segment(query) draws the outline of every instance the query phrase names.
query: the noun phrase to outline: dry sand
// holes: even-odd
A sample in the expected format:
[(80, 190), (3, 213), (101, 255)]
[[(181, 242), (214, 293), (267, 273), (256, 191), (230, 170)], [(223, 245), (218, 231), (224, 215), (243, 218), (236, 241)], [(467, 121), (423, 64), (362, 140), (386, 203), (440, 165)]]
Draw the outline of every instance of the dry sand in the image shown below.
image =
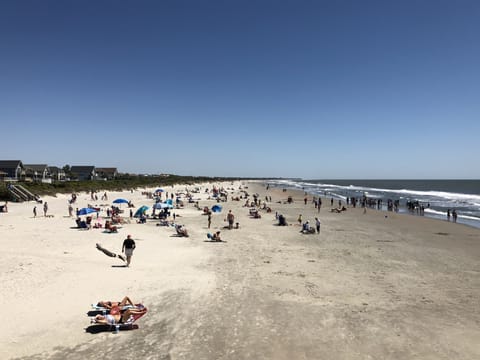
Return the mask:
[[(107, 234), (101, 229), (73, 230), (74, 220), (68, 217), (66, 196), (46, 198), (53, 218), (43, 218), (40, 204), (37, 218), (33, 218), (33, 203), (9, 204), (9, 214), (0, 213), (1, 246), (4, 252), (0, 266), (0, 304), (4, 310), (0, 339), (0, 359), (123, 359), (135, 357), (141, 359), (480, 359), (480, 230), (457, 224), (414, 216), (350, 208), (342, 214), (330, 213), (330, 202), (323, 198), (323, 206), (319, 214), (310, 201), (305, 206), (302, 192), (284, 192), (279, 189), (266, 190), (260, 183), (242, 184), (250, 194), (259, 193), (261, 199), (271, 195), (273, 213), (261, 212), (262, 219), (251, 219), (244, 200), (231, 202), (231, 195), (240, 195), (239, 182), (222, 184), (230, 193), (221, 213), (213, 215), (212, 228), (207, 230), (207, 218), (191, 204), (177, 210), (177, 223), (185, 224), (191, 236), (187, 238), (174, 237), (174, 228), (158, 227), (153, 219), (144, 224), (126, 223), (117, 234)], [(89, 325), (88, 310), (95, 301), (120, 299), (125, 295), (146, 304), (150, 312), (138, 321), (140, 329), (116, 334), (109, 332), (93, 334), (84, 331)], [(118, 259), (108, 257), (94, 248), (97, 242), (118, 253), (126, 234), (131, 234), (138, 244), (129, 269)], [(88, 203), (109, 205), (117, 196), (131, 199), (137, 206), (153, 204), (139, 189), (132, 193), (108, 193), (109, 201), (92, 202), (88, 194), (80, 194), (77, 205), (84, 208)], [(296, 220), (300, 212), (311, 224), (317, 215), (322, 221), (321, 234), (303, 235)], [(227, 210), (232, 210), (241, 228), (232, 230), (224, 229)], [(215, 205), (203, 191), (213, 184), (201, 184), (199, 207)], [(206, 232), (222, 230), (223, 243), (206, 242)], [(289, 227), (276, 226), (275, 211), (286, 215)], [(294, 204), (285, 204), (288, 194), (294, 197)], [(181, 191), (186, 186), (176, 186), (174, 190)]]

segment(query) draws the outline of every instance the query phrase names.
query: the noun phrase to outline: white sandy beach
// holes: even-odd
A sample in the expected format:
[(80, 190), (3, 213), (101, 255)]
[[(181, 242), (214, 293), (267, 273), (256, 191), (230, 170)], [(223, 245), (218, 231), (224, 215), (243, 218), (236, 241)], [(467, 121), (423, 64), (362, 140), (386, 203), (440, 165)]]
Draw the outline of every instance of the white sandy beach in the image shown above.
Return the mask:
[[(326, 198), (319, 214), (310, 201), (305, 206), (302, 192), (282, 192), (280, 188), (267, 190), (260, 183), (234, 183), (215, 184), (227, 188), (230, 196), (221, 213), (213, 214), (212, 228), (207, 230), (207, 217), (185, 200), (185, 208), (172, 210), (177, 216), (176, 222), (187, 226), (189, 238), (176, 237), (174, 228), (156, 226), (157, 221), (124, 224), (118, 233), (107, 234), (101, 229), (79, 230), (68, 215), (66, 195), (44, 198), (53, 217), (45, 218), (38, 203), (38, 218), (33, 218), (34, 203), (9, 203), (9, 212), (0, 214), (1, 245), (5, 253), (0, 264), (0, 305), (7, 310), (0, 333), (0, 359), (66, 359), (125, 358), (158, 359), (480, 359), (480, 230), (462, 225), (414, 216), (350, 208), (342, 214), (331, 213)], [(115, 334), (110, 332), (87, 334), (89, 305), (100, 300), (119, 300), (125, 295), (148, 306), (149, 312), (138, 321), (139, 329)], [(250, 194), (259, 193), (262, 201), (267, 195), (272, 197), (272, 213), (261, 212), (262, 219), (251, 219), (244, 200), (232, 201), (231, 196), (240, 196), (240, 185)], [(81, 193), (75, 206), (81, 208), (89, 204), (106, 207), (119, 196), (130, 200), (137, 206), (154, 204), (138, 189), (133, 192), (108, 193), (109, 200), (92, 202), (88, 193)], [(138, 243), (129, 269), (120, 259), (108, 257), (95, 248), (96, 242), (118, 254), (128, 233)], [(296, 221), (299, 213), (312, 224), (316, 215), (322, 220), (321, 235), (302, 235)], [(216, 204), (204, 190), (214, 184), (202, 184), (200, 193), (193, 194), (201, 208)], [(226, 230), (224, 218), (231, 209), (240, 225), (240, 229)], [(222, 243), (207, 242), (206, 233), (221, 229)], [(285, 215), (290, 226), (276, 227), (275, 211)], [(163, 188), (169, 192), (184, 192), (185, 185)], [(294, 204), (285, 204), (288, 194), (294, 195)], [(105, 212), (99, 215), (104, 224)]]

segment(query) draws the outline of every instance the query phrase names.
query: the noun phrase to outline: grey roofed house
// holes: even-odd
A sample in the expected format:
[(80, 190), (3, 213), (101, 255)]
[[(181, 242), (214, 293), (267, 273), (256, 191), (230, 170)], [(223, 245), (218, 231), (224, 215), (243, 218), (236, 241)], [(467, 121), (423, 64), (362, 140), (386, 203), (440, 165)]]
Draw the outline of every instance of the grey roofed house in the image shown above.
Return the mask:
[(54, 166), (49, 166), (48, 169), (50, 175), (53, 180), (58, 181), (63, 181), (66, 179), (66, 175), (65, 171), (61, 168)]
[(70, 171), (75, 177), (76, 179), (81, 180), (95, 180), (96, 178), (96, 171), (95, 166), (71, 166)]
[(20, 180), (21, 178), (24, 174), (24, 167), (22, 161), (18, 160), (0, 160), (0, 171), (5, 172), (4, 179)]
[(45, 181), (50, 178), (47, 164), (24, 164), (25, 172), (25, 177), (30, 178), (34, 181)]
[(95, 169), (98, 177), (104, 179), (115, 179), (118, 174), (117, 168), (113, 167), (98, 167)]

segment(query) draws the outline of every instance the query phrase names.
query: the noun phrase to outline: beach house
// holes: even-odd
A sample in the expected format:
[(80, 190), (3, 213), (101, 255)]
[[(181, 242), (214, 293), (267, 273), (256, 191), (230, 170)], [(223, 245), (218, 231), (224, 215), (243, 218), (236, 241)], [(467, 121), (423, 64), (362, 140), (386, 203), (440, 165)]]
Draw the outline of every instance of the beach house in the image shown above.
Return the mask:
[(74, 178), (72, 179), (79, 180), (96, 180), (97, 178), (96, 170), (95, 166), (71, 166), (70, 171)]
[(24, 164), (25, 172), (25, 179), (28, 181), (51, 183), (51, 179), (47, 164)]
[(100, 179), (108, 180), (112, 180), (116, 178), (118, 174), (118, 172), (117, 168), (113, 167), (97, 167), (96, 169), (97, 177)]
[(66, 179), (66, 175), (65, 171), (61, 168), (54, 166), (49, 166), (48, 169), (48, 171), (52, 180), (55, 181), (65, 181)]
[(23, 165), (22, 161), (18, 160), (0, 160), (0, 171), (3, 175), (0, 179), (6, 180), (10, 180), (17, 181), (23, 179), (25, 175), (24, 165)]

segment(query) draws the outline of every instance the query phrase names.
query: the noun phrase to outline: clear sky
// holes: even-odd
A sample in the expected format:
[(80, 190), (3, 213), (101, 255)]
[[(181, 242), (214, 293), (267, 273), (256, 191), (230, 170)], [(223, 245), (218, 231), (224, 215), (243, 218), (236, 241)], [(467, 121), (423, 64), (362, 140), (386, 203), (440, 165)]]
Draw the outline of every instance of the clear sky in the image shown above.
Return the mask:
[(265, 177), (301, 177), (305, 179), (378, 178), (480, 178), (480, 0), (323, 1), (205, 0), (126, 1), (118, 0), (1, 0), (0, 5), (0, 87), (1, 159), (53, 165), (94, 165), (100, 167), (117, 167), (121, 172), (219, 176)]

